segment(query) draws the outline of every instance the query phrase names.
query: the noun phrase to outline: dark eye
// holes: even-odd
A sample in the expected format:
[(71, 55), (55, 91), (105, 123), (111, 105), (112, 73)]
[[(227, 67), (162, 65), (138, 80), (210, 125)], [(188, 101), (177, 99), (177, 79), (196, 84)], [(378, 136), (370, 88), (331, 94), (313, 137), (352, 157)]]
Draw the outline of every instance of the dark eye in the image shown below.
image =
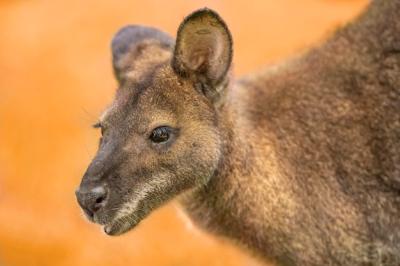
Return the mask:
[(170, 137), (171, 132), (171, 128), (166, 126), (160, 126), (162, 127), (158, 127), (153, 130), (150, 136), (150, 140), (155, 143), (160, 143), (168, 141)]

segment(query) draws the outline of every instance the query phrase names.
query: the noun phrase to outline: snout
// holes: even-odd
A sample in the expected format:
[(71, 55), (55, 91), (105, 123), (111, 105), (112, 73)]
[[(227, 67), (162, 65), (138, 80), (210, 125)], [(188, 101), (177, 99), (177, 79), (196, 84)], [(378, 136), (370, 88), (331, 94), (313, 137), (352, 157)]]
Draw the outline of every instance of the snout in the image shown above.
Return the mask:
[(79, 204), (89, 218), (89, 219), (93, 220), (97, 212), (104, 208), (108, 199), (108, 193), (107, 189), (103, 186), (98, 186), (91, 188), (85, 187), (80, 186), (75, 193)]

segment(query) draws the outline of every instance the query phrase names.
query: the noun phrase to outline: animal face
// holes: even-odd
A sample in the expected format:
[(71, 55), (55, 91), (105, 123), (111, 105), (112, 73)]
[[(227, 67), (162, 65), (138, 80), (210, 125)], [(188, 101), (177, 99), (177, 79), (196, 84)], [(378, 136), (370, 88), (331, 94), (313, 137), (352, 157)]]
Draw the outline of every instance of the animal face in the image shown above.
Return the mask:
[(128, 26), (120, 30), (115, 36), (112, 42), (113, 61), (114, 71), (119, 84), (114, 100), (95, 125), (102, 133), (98, 151), (86, 172), (76, 193), (80, 205), (89, 219), (104, 226), (105, 232), (110, 235), (118, 235), (131, 229), (153, 210), (165, 202), (185, 191), (205, 185), (214, 174), (221, 156), (221, 131), (218, 107), (224, 100), (224, 93), (229, 80), (227, 73), (230, 67), (232, 55), (232, 43), (230, 34), (225, 24), (216, 13), (208, 9), (202, 9), (191, 14), (182, 23), (179, 28), (176, 42), (166, 34), (156, 29), (140, 26)]

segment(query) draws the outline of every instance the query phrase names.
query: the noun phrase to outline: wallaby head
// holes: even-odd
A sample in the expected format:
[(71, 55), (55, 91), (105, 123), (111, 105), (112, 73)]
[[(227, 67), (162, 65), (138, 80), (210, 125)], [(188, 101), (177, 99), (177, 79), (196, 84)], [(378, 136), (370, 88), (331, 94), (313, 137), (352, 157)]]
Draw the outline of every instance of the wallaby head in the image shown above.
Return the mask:
[(224, 93), (229, 82), (229, 73), (232, 56), (232, 42), (230, 33), (222, 19), (214, 12), (208, 9), (201, 9), (188, 16), (179, 27), (176, 41), (164, 33), (156, 29), (142, 26), (126, 26), (115, 35), (112, 44), (113, 64), (115, 75), (119, 84), (114, 101), (104, 113), (95, 126), (101, 129), (102, 135), (97, 153), (87, 170), (76, 193), (79, 203), (90, 220), (105, 226), (105, 232), (110, 235), (117, 235), (125, 232), (137, 225), (149, 212), (168, 200), (187, 190), (202, 186), (213, 176), (221, 156), (221, 139), (218, 115), (218, 106), (224, 101)]

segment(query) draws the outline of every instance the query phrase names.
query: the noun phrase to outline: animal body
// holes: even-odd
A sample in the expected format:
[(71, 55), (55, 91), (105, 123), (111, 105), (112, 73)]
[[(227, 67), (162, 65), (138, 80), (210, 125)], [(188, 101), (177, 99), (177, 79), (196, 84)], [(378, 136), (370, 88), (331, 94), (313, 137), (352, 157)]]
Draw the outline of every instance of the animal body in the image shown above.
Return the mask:
[(157, 29), (141, 26), (127, 26), (118, 32), (112, 42), (113, 66), (119, 85), (115, 98), (95, 126), (101, 128), (102, 134), (98, 152), (88, 168), (76, 193), (79, 202), (89, 219), (104, 226), (105, 233), (118, 236), (134, 227), (153, 210), (176, 196), (190, 218), (199, 226), (215, 234), (229, 237), (262, 258), (280, 265), (400, 265), (400, 0), (374, 0), (357, 19), (338, 31), (324, 43), (293, 59), (237, 80), (231, 75), (232, 38), (227, 26), (217, 13), (208, 9), (198, 10), (186, 17), (178, 29), (176, 40)]

